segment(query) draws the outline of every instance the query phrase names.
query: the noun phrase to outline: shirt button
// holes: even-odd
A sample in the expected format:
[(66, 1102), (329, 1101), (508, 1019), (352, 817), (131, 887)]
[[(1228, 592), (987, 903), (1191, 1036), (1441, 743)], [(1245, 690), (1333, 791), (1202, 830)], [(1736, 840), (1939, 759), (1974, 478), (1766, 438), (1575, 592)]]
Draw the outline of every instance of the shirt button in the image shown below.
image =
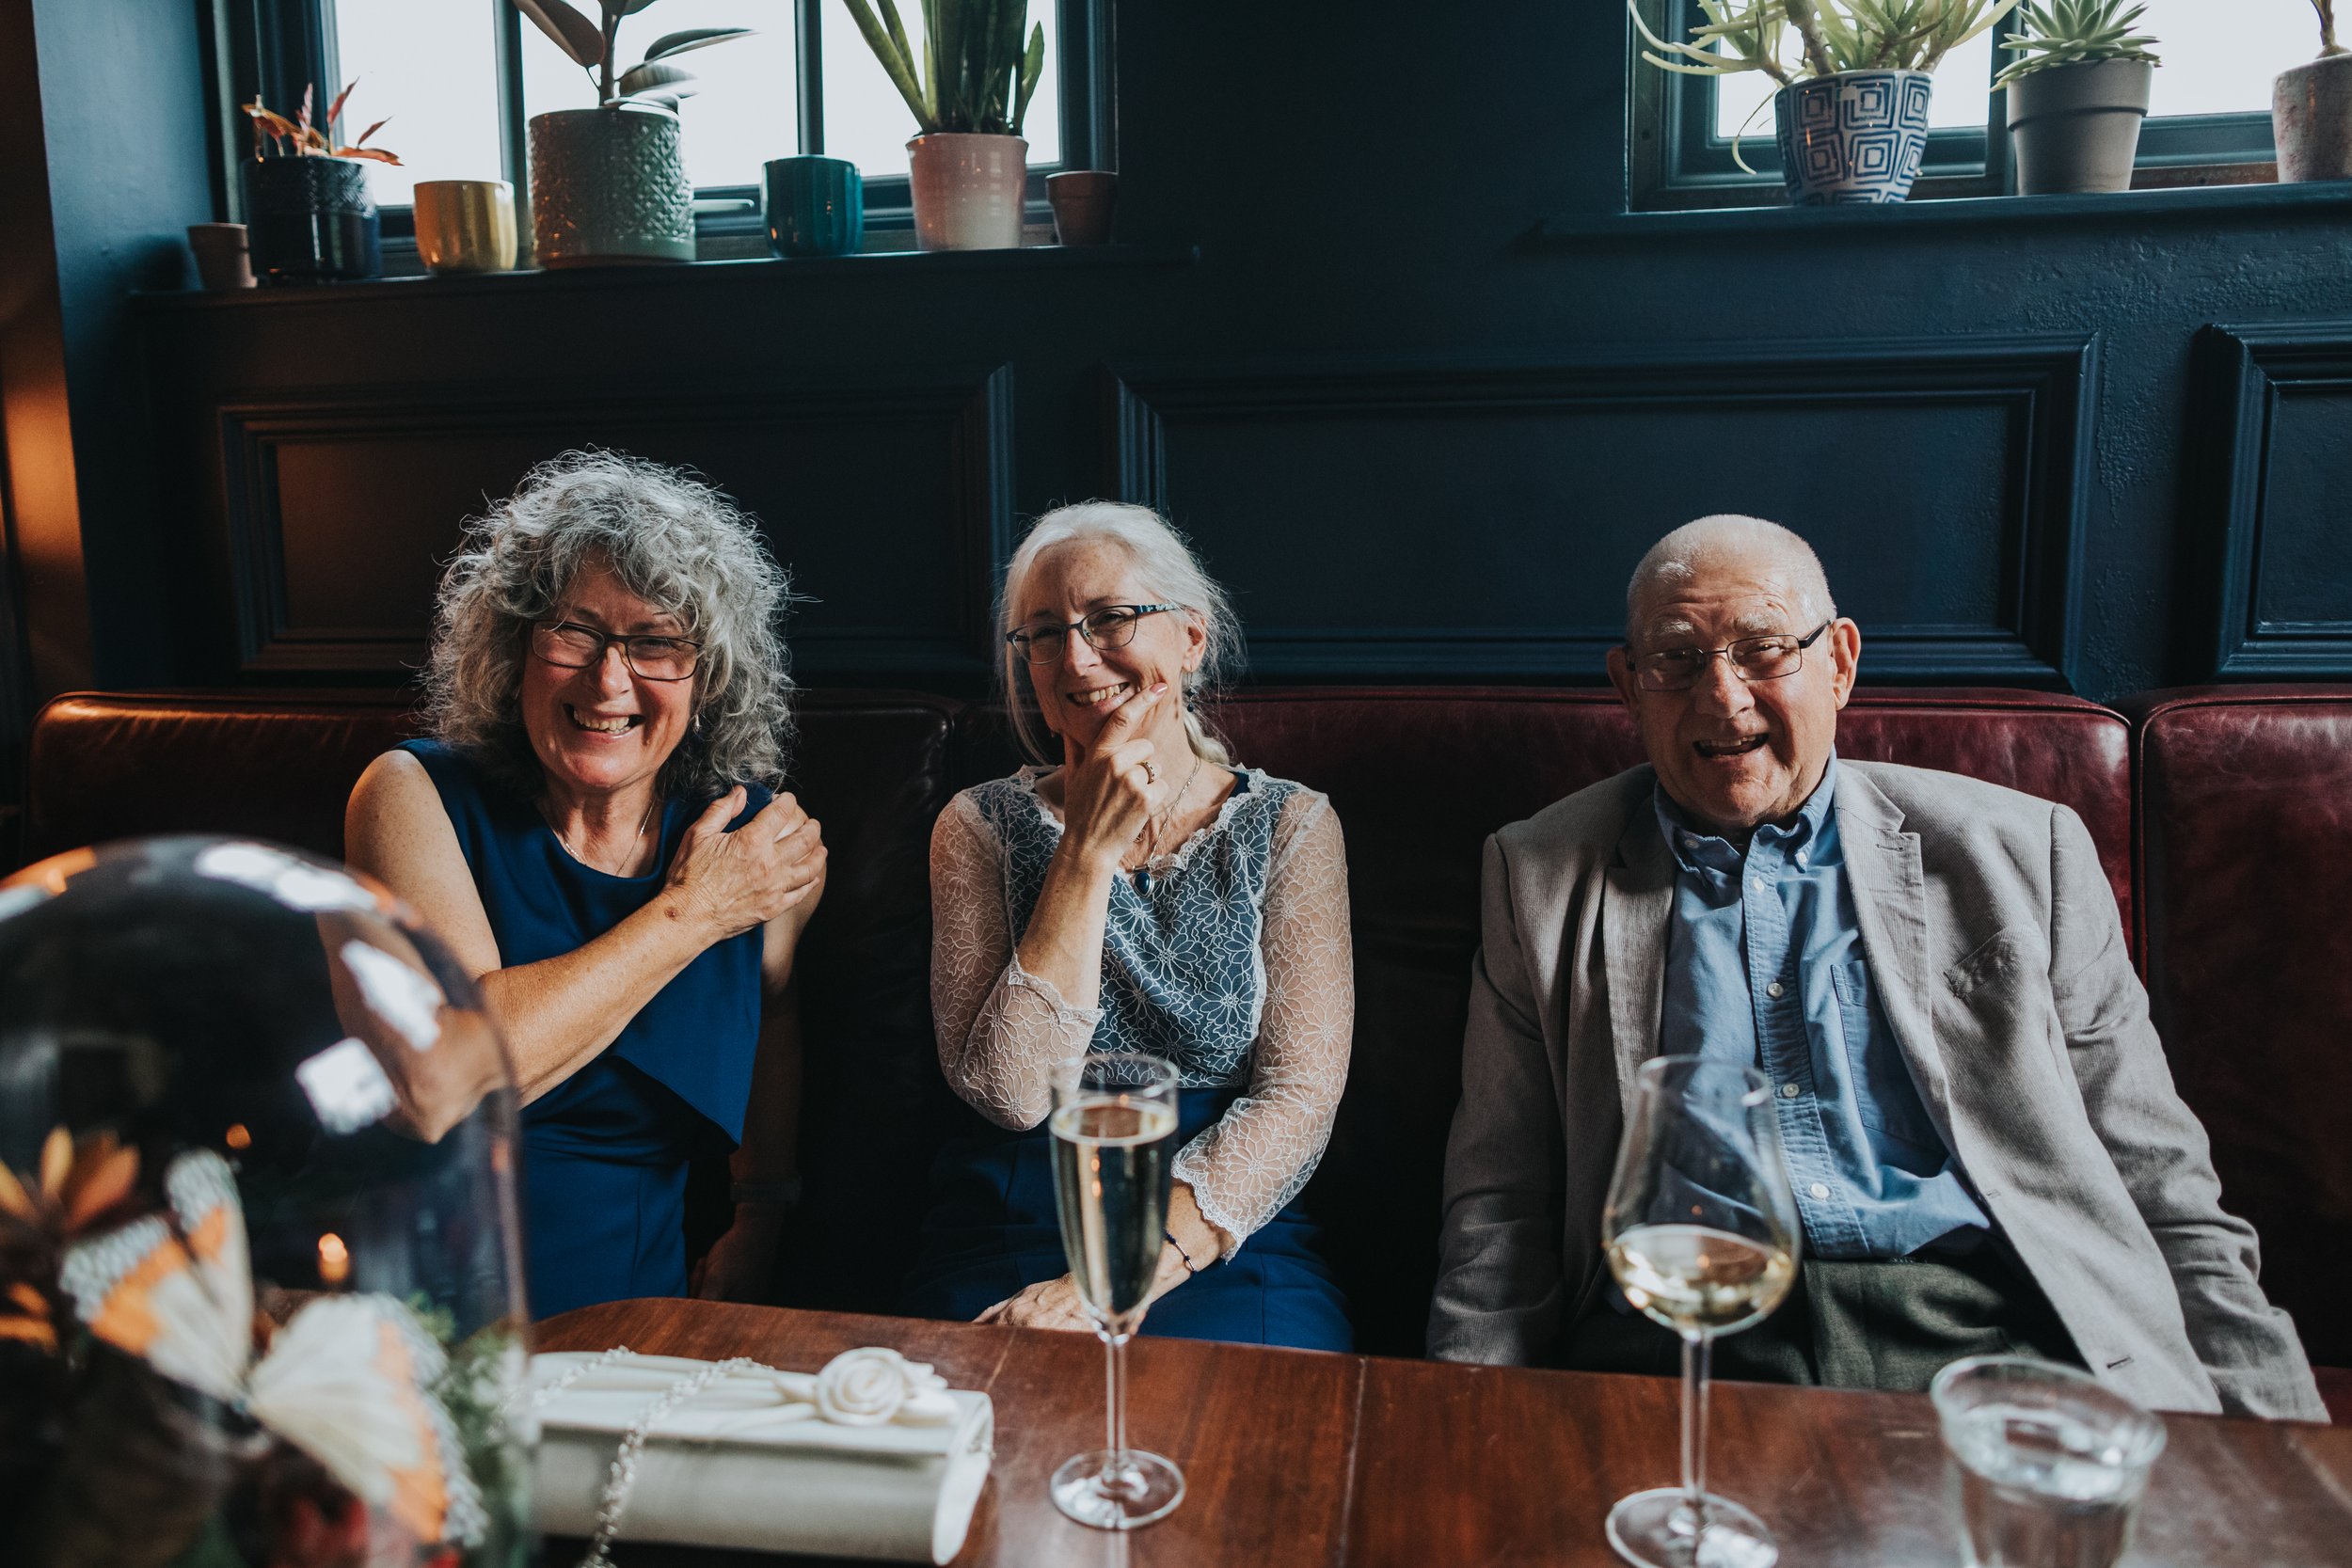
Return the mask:
[(1817, 1200), (1826, 1200), (1831, 1195), (1831, 1191), (1827, 1184), (1818, 1181), (1811, 1184), (1808, 1190), (1811, 1196)]
[(1776, 980), (1769, 983), (1766, 989), (1768, 996), (1777, 999), (1783, 995), (1785, 988), (1781, 982)]
[(1752, 879), (1750, 885), (1751, 891), (1761, 895), (1768, 891), (1768, 883), (1761, 878)]
[(1783, 1085), (1779, 1092), (1783, 1098), (1795, 1099), (1801, 1094), (1800, 1086), (1794, 1083), (1788, 1083)]

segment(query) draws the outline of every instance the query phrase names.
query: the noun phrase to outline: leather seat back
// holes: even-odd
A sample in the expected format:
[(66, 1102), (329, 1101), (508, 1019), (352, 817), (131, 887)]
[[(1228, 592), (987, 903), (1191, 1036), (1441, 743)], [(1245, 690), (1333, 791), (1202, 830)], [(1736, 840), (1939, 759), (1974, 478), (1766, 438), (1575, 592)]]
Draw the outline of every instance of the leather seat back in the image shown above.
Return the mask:
[(2265, 1244), (2263, 1283), (2272, 1301), (2290, 1311), (2314, 1361), (2352, 1366), (2352, 689), (2239, 687), (2148, 693), (2136, 702), (2142, 951), (2153, 1011), (2180, 1091), (2206, 1126), (2228, 1209), (2253, 1223)]

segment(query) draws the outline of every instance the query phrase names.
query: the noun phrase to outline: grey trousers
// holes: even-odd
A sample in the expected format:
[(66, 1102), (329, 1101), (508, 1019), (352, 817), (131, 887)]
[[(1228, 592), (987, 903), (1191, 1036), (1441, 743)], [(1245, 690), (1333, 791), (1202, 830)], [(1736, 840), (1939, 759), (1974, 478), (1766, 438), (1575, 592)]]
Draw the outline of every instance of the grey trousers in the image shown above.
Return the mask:
[[(2018, 1353), (2079, 1366), (2080, 1354), (2042, 1292), (1996, 1239), (1968, 1252), (1881, 1260), (1804, 1259), (1788, 1298), (1763, 1323), (1712, 1342), (1711, 1374), (1725, 1379), (1922, 1393), (1937, 1371), (1955, 1359), (1978, 1354)], [(1573, 1370), (1677, 1375), (1680, 1366), (1680, 1338), (1641, 1313), (1626, 1310), (1616, 1293), (1603, 1285), (1565, 1336), (1559, 1365)]]

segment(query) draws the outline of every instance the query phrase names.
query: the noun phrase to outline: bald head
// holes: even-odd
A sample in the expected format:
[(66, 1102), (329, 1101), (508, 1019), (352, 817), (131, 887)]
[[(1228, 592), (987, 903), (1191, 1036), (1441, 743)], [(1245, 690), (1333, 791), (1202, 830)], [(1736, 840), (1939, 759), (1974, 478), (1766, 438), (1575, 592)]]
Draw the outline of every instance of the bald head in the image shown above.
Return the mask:
[(1743, 577), (1775, 578), (1789, 595), (1805, 628), (1837, 614), (1820, 560), (1804, 540), (1788, 529), (1758, 517), (1725, 514), (1698, 518), (1669, 532), (1645, 553), (1632, 574), (1627, 592), (1627, 640), (1635, 643), (1653, 607), (1676, 597), (1711, 573), (1725, 572)]

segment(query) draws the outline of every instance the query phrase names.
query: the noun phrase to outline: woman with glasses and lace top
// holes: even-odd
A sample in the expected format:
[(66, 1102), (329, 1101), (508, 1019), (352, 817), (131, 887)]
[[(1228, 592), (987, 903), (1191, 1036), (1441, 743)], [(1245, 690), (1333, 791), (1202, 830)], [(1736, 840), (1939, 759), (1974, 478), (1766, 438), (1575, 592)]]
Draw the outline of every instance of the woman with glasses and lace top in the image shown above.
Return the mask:
[(1235, 765), (1198, 708), (1239, 642), (1229, 604), (1172, 530), (1144, 507), (1091, 501), (1042, 516), (1009, 563), (1002, 606), (1004, 698), (1026, 751), (1059, 762), (966, 790), (952, 800), (934, 831), (932, 1005), (942, 1068), (954, 1091), (986, 1120), (944, 1151), (905, 1307), (922, 1315), (1072, 1330), (1089, 1328), (1062, 1257), (1045, 1128), (1054, 1080), (1090, 1052), (1143, 1051), (1179, 1069), (1181, 1113), (1168, 1227), (1144, 1333), (1344, 1350), (1351, 1340), (1340, 1291), (1295, 1202), (1327, 1143), (1347, 1071), (1354, 1006), (1344, 854), (1337, 817), (1319, 793)]
[(818, 826), (780, 785), (793, 725), (780, 621), (787, 585), (753, 523), (707, 485), (648, 463), (596, 451), (569, 453), (534, 468), (515, 494), (472, 524), (442, 581), (426, 682), (432, 739), (410, 741), (369, 766), (347, 807), (347, 857), (411, 903), (477, 980), (508, 1044), (521, 1096), (530, 1294), (535, 1316), (615, 1298), (685, 1293), (684, 1185), (691, 1158), (733, 1150), (736, 1214), (692, 1282), (703, 1294), (752, 1300), (762, 1294), (794, 1180), (799, 1039), (789, 979), (799, 938), (823, 893), (826, 860)]

